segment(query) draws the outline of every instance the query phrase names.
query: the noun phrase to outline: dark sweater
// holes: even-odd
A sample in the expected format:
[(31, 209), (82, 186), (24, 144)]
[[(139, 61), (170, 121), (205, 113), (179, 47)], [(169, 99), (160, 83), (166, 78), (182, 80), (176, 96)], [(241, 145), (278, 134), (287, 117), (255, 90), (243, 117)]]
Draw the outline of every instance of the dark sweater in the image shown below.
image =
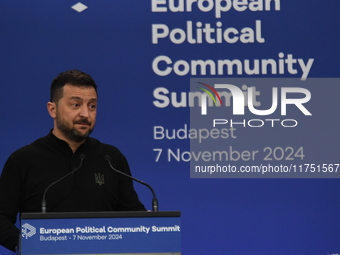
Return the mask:
[(41, 204), (44, 191), (48, 186), (80, 165), (80, 155), (84, 153), (85, 157), (82, 167), (74, 173), (50, 188), (46, 196), (47, 212), (74, 212), (97, 211), (136, 211), (145, 210), (134, 189), (131, 180), (114, 172), (105, 160), (105, 155), (110, 155), (113, 167), (130, 175), (130, 170), (126, 159), (116, 147), (102, 143), (93, 138), (88, 138), (74, 153), (66, 142), (57, 138), (51, 133), (43, 137), (13, 153), (6, 162), (0, 180), (0, 244), (9, 249), (14, 250), (19, 236), (19, 231), (14, 225), (18, 212), (41, 212)]

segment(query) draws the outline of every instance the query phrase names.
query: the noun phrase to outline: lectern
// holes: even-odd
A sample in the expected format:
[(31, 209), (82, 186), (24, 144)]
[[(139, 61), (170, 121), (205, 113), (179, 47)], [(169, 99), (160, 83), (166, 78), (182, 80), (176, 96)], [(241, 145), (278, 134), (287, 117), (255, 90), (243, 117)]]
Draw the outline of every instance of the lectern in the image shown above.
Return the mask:
[(18, 254), (25, 255), (36, 255), (40, 254), (49, 255), (59, 255), (63, 254), (72, 255), (86, 254), (125, 255), (145, 255), (150, 254), (177, 255), (181, 255), (181, 227), (180, 212), (177, 211), (165, 212), (96, 212), (74, 213), (23, 213), (21, 216), (21, 234), (19, 244)]

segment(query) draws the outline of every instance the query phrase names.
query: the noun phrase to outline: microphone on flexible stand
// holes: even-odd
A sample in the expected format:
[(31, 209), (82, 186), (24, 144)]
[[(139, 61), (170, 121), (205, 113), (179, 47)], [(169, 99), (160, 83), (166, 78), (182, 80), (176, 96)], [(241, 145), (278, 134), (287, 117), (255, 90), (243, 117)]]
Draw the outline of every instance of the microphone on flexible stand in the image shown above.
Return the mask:
[(82, 165), (86, 155), (82, 154), (79, 156), (81, 161), (78, 167), (73, 170), (56, 181), (51, 184), (45, 189), (42, 200), (42, 213), (46, 213), (46, 208), (47, 210), (46, 204), (46, 200), (45, 198), (48, 190), (53, 186), (67, 177), (75, 172), (79, 169), (80, 169)]
[(152, 193), (153, 197), (152, 202), (152, 211), (158, 211), (158, 201), (156, 197), (156, 194), (152, 187), (148, 184), (129, 175), (114, 168), (111, 163), (111, 157), (108, 155), (103, 156), (108, 163), (111, 169), (118, 173), (127, 177), (139, 183), (148, 187)]

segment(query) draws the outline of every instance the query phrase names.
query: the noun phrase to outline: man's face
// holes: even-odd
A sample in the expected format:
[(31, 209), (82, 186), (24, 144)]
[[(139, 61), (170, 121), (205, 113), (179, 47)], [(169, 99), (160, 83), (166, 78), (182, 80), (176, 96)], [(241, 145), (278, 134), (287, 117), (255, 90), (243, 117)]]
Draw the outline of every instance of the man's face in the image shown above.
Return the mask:
[(86, 139), (94, 129), (96, 119), (97, 101), (97, 95), (95, 89), (91, 87), (79, 87), (68, 84), (66, 84), (63, 89), (63, 96), (56, 105), (56, 115), (55, 119), (56, 125), (55, 124), (56, 131), (67, 139), (76, 142), (80, 142)]

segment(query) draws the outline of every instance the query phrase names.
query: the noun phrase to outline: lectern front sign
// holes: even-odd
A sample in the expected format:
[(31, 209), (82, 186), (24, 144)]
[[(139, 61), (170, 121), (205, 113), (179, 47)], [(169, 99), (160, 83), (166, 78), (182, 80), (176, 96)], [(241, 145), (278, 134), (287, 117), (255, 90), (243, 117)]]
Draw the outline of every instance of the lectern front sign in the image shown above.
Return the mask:
[(31, 255), (46, 254), (56, 255), (65, 254), (69, 255), (82, 254), (103, 254), (107, 255), (112, 254), (170, 254), (177, 255), (181, 254), (181, 225), (179, 212), (103, 212), (99, 213), (32, 213), (22, 214), (21, 224), (22, 228), (20, 244), (20, 254), (25, 255)]

